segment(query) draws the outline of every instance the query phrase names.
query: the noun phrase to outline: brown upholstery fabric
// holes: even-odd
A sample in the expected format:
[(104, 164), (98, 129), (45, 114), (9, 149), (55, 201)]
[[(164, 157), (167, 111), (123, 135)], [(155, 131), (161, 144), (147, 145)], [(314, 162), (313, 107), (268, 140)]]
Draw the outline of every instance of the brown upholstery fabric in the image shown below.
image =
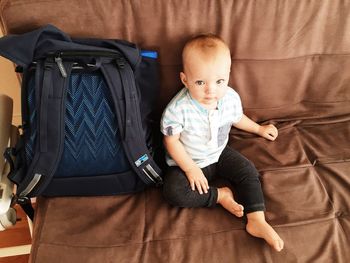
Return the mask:
[(274, 143), (232, 128), (229, 144), (240, 151), (255, 163), (261, 174), (267, 208), (266, 217), (285, 241), (285, 249), (279, 253), (273, 251), (265, 242), (246, 234), (244, 220), (236, 218), (221, 208), (181, 209), (172, 207), (163, 200), (159, 189), (150, 189), (140, 194), (109, 197), (44, 198), (38, 200), (31, 262), (350, 262), (350, 142), (350, 24), (350, 2), (341, 0), (309, 1), (287, 0), (182, 0), (142, 0), (138, 1), (84, 0), (1, 0), (0, 5), (1, 25), (5, 33), (23, 33), (48, 23), (55, 25), (73, 36), (120, 38), (134, 42), (145, 48), (159, 51), (161, 68), (161, 89), (158, 110), (158, 114), (180, 88), (181, 52), (184, 43), (190, 36), (204, 32), (212, 32), (221, 36), (228, 44), (232, 52), (233, 61), (230, 84), (242, 97), (245, 114), (262, 123), (273, 123), (279, 128), (279, 136)]

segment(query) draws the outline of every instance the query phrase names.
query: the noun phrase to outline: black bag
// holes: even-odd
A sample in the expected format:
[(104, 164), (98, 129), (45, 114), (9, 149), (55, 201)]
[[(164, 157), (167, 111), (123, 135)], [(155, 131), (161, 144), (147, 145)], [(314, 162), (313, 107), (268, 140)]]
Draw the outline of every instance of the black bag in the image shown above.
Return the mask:
[(48, 25), (31, 32), (20, 35), (9, 35), (0, 39), (0, 54), (17, 64), (17, 70), (23, 72), (22, 87), (22, 133), (15, 149), (8, 148), (4, 156), (13, 164), (9, 177), (17, 186), (18, 198), (32, 197), (40, 195), (50, 196), (111, 195), (136, 192), (142, 190), (148, 185), (158, 185), (162, 183), (161, 171), (152, 157), (152, 112), (158, 92), (157, 68), (156, 53), (141, 51), (133, 44), (125, 41), (97, 39), (73, 39), (52, 25)]

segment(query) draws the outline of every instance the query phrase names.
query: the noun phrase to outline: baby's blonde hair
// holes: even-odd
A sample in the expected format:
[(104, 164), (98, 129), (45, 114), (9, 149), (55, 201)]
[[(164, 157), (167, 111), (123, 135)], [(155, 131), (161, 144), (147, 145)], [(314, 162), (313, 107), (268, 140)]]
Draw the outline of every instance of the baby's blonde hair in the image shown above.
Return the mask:
[(198, 55), (204, 56), (210, 58), (222, 53), (228, 56), (230, 56), (230, 51), (228, 47), (224, 41), (221, 38), (214, 34), (208, 33), (210, 34), (201, 34), (194, 37), (189, 40), (185, 45), (182, 54), (182, 59), (184, 67), (185, 67), (188, 56), (194, 52), (198, 52)]

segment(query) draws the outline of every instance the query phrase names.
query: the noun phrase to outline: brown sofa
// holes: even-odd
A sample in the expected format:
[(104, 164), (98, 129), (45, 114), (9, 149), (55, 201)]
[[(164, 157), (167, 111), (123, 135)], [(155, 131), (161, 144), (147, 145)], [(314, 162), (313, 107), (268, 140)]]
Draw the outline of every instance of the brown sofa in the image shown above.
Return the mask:
[(134, 42), (145, 48), (158, 50), (160, 56), (161, 72), (161, 86), (158, 115), (181, 86), (179, 79), (182, 46), (189, 37), (197, 33), (212, 32), (221, 36), (228, 44), (232, 52), (233, 61), (230, 85), (241, 95), (245, 113), (259, 123), (273, 123), (279, 128), (279, 137), (273, 142), (232, 129), (229, 144), (253, 161), (260, 172), (267, 208), (266, 217), (285, 241), (285, 249), (279, 253), (272, 250), (265, 242), (246, 233), (244, 220), (236, 218), (220, 207), (212, 208), (183, 209), (172, 207), (163, 200), (160, 189), (150, 189), (140, 194), (107, 197), (43, 198), (38, 199), (31, 257), (31, 262), (258, 262), (350, 262), (350, 33), (350, 1), (332, 0), (312, 0), (308, 1), (290, 0), (141, 0), (137, 1), (87, 0), (0, 0), (1, 25), (4, 33), (22, 33), (50, 23), (77, 37), (121, 38)]

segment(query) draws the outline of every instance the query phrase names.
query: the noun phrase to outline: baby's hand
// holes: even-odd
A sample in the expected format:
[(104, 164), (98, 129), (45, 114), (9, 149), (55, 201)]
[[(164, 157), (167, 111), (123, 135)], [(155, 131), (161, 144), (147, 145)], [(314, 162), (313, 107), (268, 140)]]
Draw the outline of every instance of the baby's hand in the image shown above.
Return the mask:
[(187, 171), (186, 170), (186, 175), (189, 181), (191, 188), (194, 191), (197, 187), (199, 194), (207, 193), (209, 188), (208, 182), (202, 171), (199, 167), (196, 167), (192, 169)]
[(258, 134), (263, 137), (269, 140), (273, 141), (277, 138), (278, 134), (278, 130), (277, 129), (274, 125), (270, 124), (268, 125), (263, 125), (259, 127), (259, 131)]

